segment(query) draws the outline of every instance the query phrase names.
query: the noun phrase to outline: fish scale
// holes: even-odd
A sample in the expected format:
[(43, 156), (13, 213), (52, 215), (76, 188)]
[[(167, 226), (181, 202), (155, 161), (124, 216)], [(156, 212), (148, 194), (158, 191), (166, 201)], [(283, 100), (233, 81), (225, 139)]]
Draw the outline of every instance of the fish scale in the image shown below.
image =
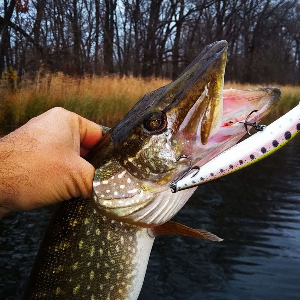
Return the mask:
[[(28, 299), (126, 299), (136, 299), (136, 290), (132, 283), (139, 285), (144, 275), (139, 272), (145, 272), (149, 256), (154, 239), (153, 233), (149, 236), (148, 229), (117, 222), (97, 213), (87, 200), (81, 199), (73, 199), (63, 203), (51, 222), (55, 225), (54, 230), (48, 230), (43, 240), (44, 248), (39, 253), (31, 276), (36, 279), (31, 281), (27, 289), (28, 293), (23, 298)], [(48, 264), (40, 264), (41, 261)]]

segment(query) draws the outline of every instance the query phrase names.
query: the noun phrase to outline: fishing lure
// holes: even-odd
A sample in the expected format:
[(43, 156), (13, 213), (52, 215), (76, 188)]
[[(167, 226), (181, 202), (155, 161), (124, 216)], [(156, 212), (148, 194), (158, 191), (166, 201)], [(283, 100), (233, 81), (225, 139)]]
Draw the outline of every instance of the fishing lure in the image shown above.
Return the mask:
[[(191, 168), (188, 173), (186, 173), (177, 180), (173, 181), (170, 185), (171, 190), (173, 193), (193, 187), (218, 178), (234, 172), (250, 165), (266, 157), (275, 152), (295, 137), (300, 130), (300, 103), (297, 106), (281, 117), (255, 134), (243, 141), (231, 147), (214, 158), (200, 168)], [(244, 126), (253, 126), (253, 123), (248, 123), (245, 119)]]

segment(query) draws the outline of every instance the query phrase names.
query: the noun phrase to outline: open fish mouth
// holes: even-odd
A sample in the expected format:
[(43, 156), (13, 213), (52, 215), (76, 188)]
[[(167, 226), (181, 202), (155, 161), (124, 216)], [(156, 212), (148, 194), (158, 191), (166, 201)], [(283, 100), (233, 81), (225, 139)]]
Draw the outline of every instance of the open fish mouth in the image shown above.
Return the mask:
[(206, 145), (200, 144), (198, 139), (194, 144), (192, 142), (192, 149), (186, 149), (185, 151), (191, 158), (193, 165), (199, 167), (229, 147), (235, 144), (256, 124), (259, 130), (259, 123), (275, 106), (280, 98), (281, 93), (278, 88), (270, 87), (258, 88), (250, 90), (237, 90), (235, 89), (223, 90), (223, 114), (221, 124), (217, 132), (210, 137)]
[(173, 193), (194, 187), (204, 183), (232, 173), (255, 163), (275, 152), (294, 138), (300, 132), (300, 103), (297, 106), (267, 126), (263, 125), (259, 125), (256, 123), (244, 122), (245, 126), (254, 126), (258, 131), (257, 133), (237, 144), (220, 153), (200, 168), (196, 167), (193, 167), (181, 177), (171, 183), (170, 187)]
[(193, 189), (174, 194), (170, 191), (170, 183), (179, 178), (192, 167), (202, 165), (220, 153), (238, 142), (247, 131), (246, 123), (258, 123), (266, 114), (270, 112), (280, 98), (280, 90), (273, 88), (262, 88), (244, 91), (234, 90), (223, 90), (227, 50), (227, 41), (220, 41), (207, 46), (175, 81), (155, 91), (145, 95), (132, 109), (123, 120), (104, 136), (103, 140), (95, 150), (97, 154), (92, 162), (96, 169), (93, 185), (94, 191), (92, 202), (97, 210), (113, 219), (146, 227), (152, 227), (166, 222), (177, 213), (193, 193)]

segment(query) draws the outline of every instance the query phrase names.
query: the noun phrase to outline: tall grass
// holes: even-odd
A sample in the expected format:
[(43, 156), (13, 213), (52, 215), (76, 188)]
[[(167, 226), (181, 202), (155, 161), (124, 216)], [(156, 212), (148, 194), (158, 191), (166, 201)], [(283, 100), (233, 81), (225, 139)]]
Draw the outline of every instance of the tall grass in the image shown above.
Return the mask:
[(112, 76), (106, 77), (86, 77), (76, 78), (67, 76), (61, 73), (55, 74), (47, 74), (43, 77), (38, 79), (34, 82), (28, 82), (24, 81), (19, 89), (12, 91), (8, 89), (4, 86), (0, 86), (0, 123), (7, 126), (16, 127), (23, 124), (31, 118), (55, 106), (60, 106), (77, 113), (98, 123), (108, 126), (112, 126), (121, 119), (142, 96), (148, 92), (156, 89), (168, 83), (168, 80), (152, 78), (147, 80), (141, 78)]
[[(67, 76), (61, 73), (54, 74), (46, 74), (42, 77), (38, 77), (34, 82), (23, 80), (20, 88), (13, 90), (8, 88), (4, 81), (0, 82), (0, 128), (5, 127), (4, 131), (9, 131), (23, 124), (33, 117), (55, 106), (60, 106), (77, 113), (100, 124), (108, 126), (112, 126), (120, 120), (143, 95), (168, 83), (169, 79), (159, 79), (153, 78), (146, 80), (141, 78), (112, 76), (102, 77), (87, 77), (76, 78)], [(274, 112), (276, 116), (281, 115), (300, 102), (300, 87), (286, 86), (281, 87), (282, 93), (282, 98)], [(226, 83), (225, 88), (249, 89), (254, 87), (249, 85), (242, 85), (234, 83)]]

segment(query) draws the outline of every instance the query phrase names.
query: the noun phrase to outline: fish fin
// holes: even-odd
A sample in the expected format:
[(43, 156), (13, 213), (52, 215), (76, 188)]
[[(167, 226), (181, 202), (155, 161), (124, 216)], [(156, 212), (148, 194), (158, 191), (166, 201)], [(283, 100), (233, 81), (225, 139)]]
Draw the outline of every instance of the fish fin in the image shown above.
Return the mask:
[(174, 234), (183, 236), (187, 236), (201, 238), (216, 242), (219, 242), (224, 240), (215, 235), (205, 230), (201, 229), (194, 229), (176, 222), (170, 221), (169, 221), (165, 223), (156, 227), (152, 228), (153, 231), (155, 236), (161, 235)]

